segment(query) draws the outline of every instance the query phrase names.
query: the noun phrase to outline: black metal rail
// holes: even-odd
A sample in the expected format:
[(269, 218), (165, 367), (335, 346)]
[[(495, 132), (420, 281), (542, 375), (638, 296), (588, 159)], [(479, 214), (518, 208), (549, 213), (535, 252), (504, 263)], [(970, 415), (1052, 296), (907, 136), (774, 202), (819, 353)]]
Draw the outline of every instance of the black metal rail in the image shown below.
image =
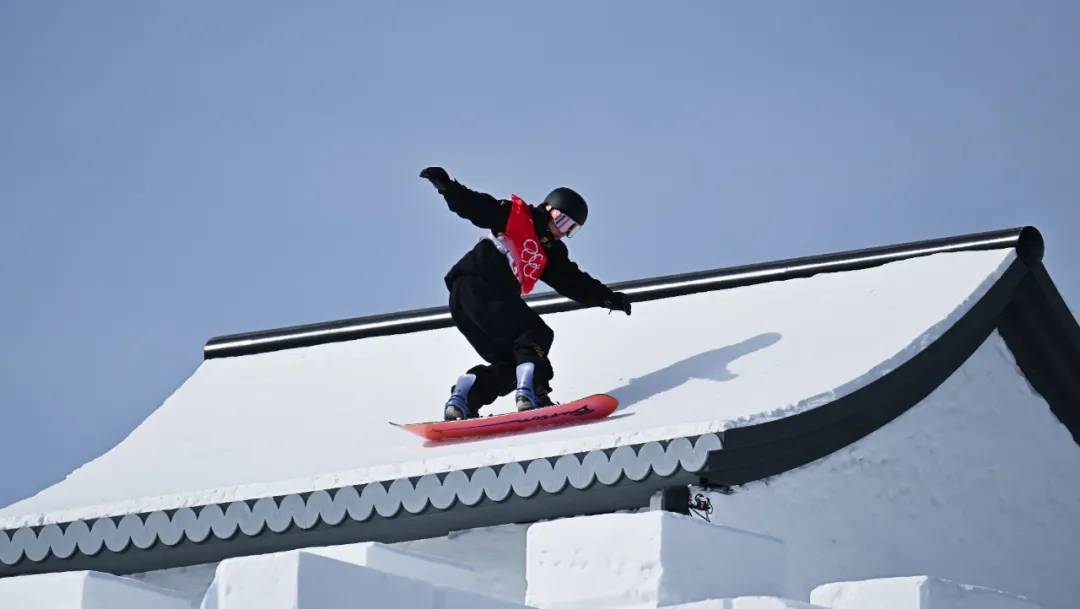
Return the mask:
[[(617, 283), (612, 288), (627, 293), (633, 302), (638, 302), (810, 276), (821, 273), (857, 270), (915, 257), (966, 250), (1016, 249), (1020, 258), (1027, 262), (1040, 262), (1044, 252), (1043, 238), (1037, 229), (1029, 226), (1011, 229), (778, 261)], [(204, 359), (246, 355), (384, 335), (399, 334), (453, 326), (447, 306), (423, 309), (217, 337), (207, 342), (204, 351)], [(542, 314), (578, 309), (582, 306), (555, 293), (546, 293), (526, 298), (529, 305)]]

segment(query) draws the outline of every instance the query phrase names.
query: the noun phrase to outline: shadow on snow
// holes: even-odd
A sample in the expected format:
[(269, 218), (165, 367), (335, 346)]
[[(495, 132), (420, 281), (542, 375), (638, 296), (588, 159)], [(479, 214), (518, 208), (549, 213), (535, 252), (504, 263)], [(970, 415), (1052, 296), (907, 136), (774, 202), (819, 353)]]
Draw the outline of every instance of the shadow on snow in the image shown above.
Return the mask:
[(735, 344), (702, 352), (640, 377), (634, 378), (624, 385), (605, 392), (618, 400), (620, 410), (677, 387), (694, 378), (721, 382), (733, 379), (737, 376), (727, 368), (735, 360), (752, 353), (769, 347), (780, 341), (782, 337), (780, 333), (770, 332), (758, 335)]

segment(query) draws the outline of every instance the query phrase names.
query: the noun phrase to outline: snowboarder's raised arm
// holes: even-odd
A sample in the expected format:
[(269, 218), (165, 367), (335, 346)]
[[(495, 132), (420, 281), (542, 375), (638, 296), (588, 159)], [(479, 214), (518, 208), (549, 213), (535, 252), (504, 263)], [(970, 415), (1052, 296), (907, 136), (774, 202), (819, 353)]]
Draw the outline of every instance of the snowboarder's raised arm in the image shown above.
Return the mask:
[(450, 210), (478, 227), (498, 232), (505, 230), (510, 211), (510, 202), (497, 200), (491, 195), (474, 191), (451, 179), (442, 167), (429, 167), (420, 172), (420, 177), (428, 180), (445, 199)]
[(587, 273), (581, 270), (579, 266), (569, 258), (568, 250), (564, 244), (557, 243), (549, 249), (549, 259), (542, 280), (561, 294), (586, 306), (602, 306), (609, 309), (621, 311), (629, 315), (632, 310), (628, 297), (620, 292), (615, 292), (607, 286)]

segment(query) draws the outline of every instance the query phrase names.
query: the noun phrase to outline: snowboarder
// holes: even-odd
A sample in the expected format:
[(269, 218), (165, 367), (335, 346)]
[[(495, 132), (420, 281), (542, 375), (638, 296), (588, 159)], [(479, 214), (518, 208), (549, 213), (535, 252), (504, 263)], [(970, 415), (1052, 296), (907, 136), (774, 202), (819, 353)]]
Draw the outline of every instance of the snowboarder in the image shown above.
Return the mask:
[(553, 330), (522, 299), (540, 279), (563, 295), (586, 306), (600, 306), (630, 315), (631, 303), (624, 293), (616, 292), (583, 271), (569, 259), (567, 247), (560, 239), (573, 236), (585, 223), (588, 213), (586, 201), (572, 189), (563, 187), (554, 189), (539, 206), (530, 205), (514, 194), (509, 201), (471, 190), (453, 179), (440, 167), (428, 167), (420, 173), (444, 197), (450, 210), (488, 232), (444, 277), (450, 293), (449, 308), (456, 326), (487, 364), (475, 366), (459, 377), (444, 408), (444, 419), (453, 420), (476, 417), (480, 408), (513, 391), (518, 411), (550, 405), (550, 382), (554, 374), (548, 355), (554, 338)]

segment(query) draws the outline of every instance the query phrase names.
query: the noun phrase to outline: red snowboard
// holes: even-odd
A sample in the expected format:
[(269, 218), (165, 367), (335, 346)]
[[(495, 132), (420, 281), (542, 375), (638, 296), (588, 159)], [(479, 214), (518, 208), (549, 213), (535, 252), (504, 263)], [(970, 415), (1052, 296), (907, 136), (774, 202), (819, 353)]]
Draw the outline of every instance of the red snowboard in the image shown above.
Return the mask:
[(563, 425), (607, 417), (617, 408), (618, 400), (606, 394), (597, 394), (576, 401), (524, 411), (455, 421), (440, 421), (405, 424), (390, 423), (432, 441), (436, 441), (483, 436), (530, 430), (557, 425)]

